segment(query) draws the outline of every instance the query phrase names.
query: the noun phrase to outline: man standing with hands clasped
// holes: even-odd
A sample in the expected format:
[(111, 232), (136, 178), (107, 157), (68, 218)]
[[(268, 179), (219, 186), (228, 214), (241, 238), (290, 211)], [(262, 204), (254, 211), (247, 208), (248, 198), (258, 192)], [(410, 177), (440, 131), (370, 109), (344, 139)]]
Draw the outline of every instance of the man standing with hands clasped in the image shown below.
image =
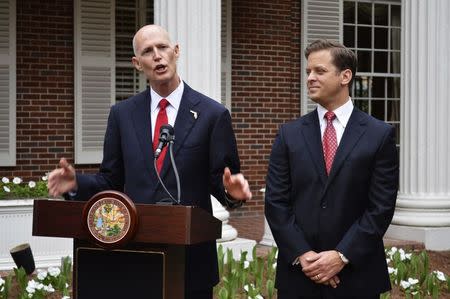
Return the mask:
[[(59, 168), (50, 173), (48, 182), (49, 192), (53, 197), (63, 194), (67, 197), (78, 200), (87, 200), (96, 193), (105, 190), (116, 190), (124, 192), (136, 203), (154, 203), (168, 196), (158, 181), (156, 172), (153, 166), (154, 153), (158, 144), (159, 128), (167, 123), (173, 126), (176, 138), (173, 147), (173, 151), (181, 182), (181, 204), (199, 206), (212, 214), (211, 194), (227, 207), (236, 207), (252, 197), (247, 180), (240, 173), (240, 164), (229, 112), (223, 105), (194, 90), (181, 80), (177, 72), (177, 60), (180, 54), (179, 45), (172, 43), (166, 30), (156, 25), (147, 25), (138, 30), (133, 39), (134, 56), (132, 62), (137, 70), (144, 73), (149, 82), (150, 88), (112, 107), (109, 116), (104, 145), (103, 159), (99, 173), (92, 175), (76, 174), (75, 170), (65, 159), (61, 159)], [(186, 266), (185, 299), (212, 299), (212, 288), (218, 281), (218, 267), (215, 241), (189, 246), (186, 250)], [(177, 194), (175, 176), (170, 164), (169, 154), (166, 155), (167, 146), (161, 153), (157, 161), (157, 170), (171, 194)], [(118, 273), (124, 276), (131, 273)]]
[(379, 298), (380, 294), (390, 289), (390, 284), (382, 238), (390, 223), (394, 212), (398, 185), (398, 160), (393, 127), (364, 113), (353, 106), (349, 93), (356, 70), (356, 58), (353, 52), (340, 44), (324, 40), (317, 40), (305, 49), (308, 95), (318, 105), (316, 110), (296, 120), (281, 126), (272, 148), (268, 170), (266, 186), (265, 213), (279, 250), (276, 281), (279, 299), (317, 298)]

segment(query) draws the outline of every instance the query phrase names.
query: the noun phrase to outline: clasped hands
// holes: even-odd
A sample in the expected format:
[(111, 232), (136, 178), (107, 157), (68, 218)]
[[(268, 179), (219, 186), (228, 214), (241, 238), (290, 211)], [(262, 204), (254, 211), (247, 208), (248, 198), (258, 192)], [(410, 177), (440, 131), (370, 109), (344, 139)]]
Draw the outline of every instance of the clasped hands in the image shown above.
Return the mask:
[(314, 251), (309, 251), (305, 253), (299, 257), (300, 263), (302, 270), (306, 276), (316, 283), (320, 284), (329, 285), (334, 288), (336, 288), (340, 282), (339, 278), (337, 275), (343, 268), (345, 264), (340, 257), (338, 252), (335, 250), (330, 250), (317, 253)]

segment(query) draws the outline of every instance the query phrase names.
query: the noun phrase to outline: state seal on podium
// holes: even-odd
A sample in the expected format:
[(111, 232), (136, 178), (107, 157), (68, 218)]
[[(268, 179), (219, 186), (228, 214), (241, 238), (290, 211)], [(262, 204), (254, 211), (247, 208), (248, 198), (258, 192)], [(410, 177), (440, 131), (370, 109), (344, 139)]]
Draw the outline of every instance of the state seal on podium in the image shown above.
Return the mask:
[(102, 247), (107, 249), (111, 249), (122, 246), (132, 239), (136, 231), (138, 219), (136, 207), (130, 198), (126, 195), (117, 191), (104, 191), (96, 194), (87, 202), (83, 210), (83, 219), (85, 229), (93, 242)]

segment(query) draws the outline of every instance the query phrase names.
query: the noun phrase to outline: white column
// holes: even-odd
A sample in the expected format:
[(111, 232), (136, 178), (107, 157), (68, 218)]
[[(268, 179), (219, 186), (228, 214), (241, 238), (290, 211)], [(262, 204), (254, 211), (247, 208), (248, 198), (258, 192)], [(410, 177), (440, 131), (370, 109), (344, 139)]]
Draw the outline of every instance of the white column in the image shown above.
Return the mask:
[(236, 239), (238, 234), (236, 229), (229, 224), (228, 225), (228, 220), (230, 216), (230, 213), (219, 203), (217, 199), (211, 196), (211, 200), (213, 209), (213, 216), (222, 221), (222, 234), (221, 239), (217, 240), (217, 242), (221, 242), (230, 241)]
[(400, 171), (400, 188), (395, 215), (388, 233), (389, 237), (422, 241), (428, 249), (445, 250), (450, 249), (450, 123), (450, 83), (450, 0), (402, 0), (402, 65)]
[[(261, 245), (272, 246), (276, 247), (277, 246), (272, 233), (269, 225), (266, 218), (264, 216), (264, 234), (261, 241), (259, 242)], [(263, 198), (265, 195), (265, 188), (258, 190), (263, 193)]]
[(220, 102), (221, 90), (220, 70), (221, 62), (221, 0), (155, 0), (154, 5), (154, 17), (155, 23), (160, 25), (167, 29), (174, 42), (180, 44), (181, 54), (178, 63), (178, 71), (182, 78), (193, 88)]

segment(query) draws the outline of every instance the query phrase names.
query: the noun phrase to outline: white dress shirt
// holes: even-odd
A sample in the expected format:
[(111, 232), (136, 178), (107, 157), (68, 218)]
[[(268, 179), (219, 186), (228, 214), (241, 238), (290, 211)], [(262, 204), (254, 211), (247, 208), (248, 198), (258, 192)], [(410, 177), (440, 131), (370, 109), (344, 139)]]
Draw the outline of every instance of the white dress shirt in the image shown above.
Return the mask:
[(184, 83), (180, 77), (180, 83), (176, 89), (172, 93), (166, 97), (162, 97), (157, 93), (150, 87), (151, 97), (152, 101), (151, 102), (151, 114), (152, 136), (152, 141), (154, 137), (154, 130), (156, 123), (157, 116), (160, 109), (159, 104), (160, 100), (164, 98), (170, 103), (166, 108), (167, 118), (168, 116), (168, 121), (171, 126), (174, 126), (177, 114), (180, 104), (184, 89)]
[[(348, 101), (343, 105), (339, 107), (333, 111), (337, 117), (333, 121), (333, 125), (335, 129), (337, 137), (337, 141), (338, 145), (339, 145), (348, 122), (353, 110), (354, 106), (350, 97), (349, 97)], [(318, 104), (317, 107), (317, 111), (319, 119), (321, 134), (321, 140), (323, 140), (323, 136), (327, 125), (327, 121), (324, 117), (325, 113), (329, 111), (322, 106)]]

